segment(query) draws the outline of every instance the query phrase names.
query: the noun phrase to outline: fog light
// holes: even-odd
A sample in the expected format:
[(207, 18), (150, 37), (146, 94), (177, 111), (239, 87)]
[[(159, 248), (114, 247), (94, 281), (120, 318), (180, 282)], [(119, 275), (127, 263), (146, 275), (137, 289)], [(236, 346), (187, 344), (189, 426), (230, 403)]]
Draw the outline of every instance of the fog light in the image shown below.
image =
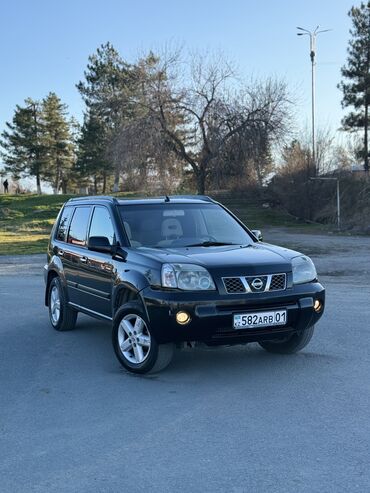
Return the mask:
[(176, 315), (176, 319), (177, 323), (181, 325), (185, 325), (189, 323), (190, 321), (190, 316), (187, 312), (183, 311), (179, 311)]
[(317, 300), (315, 300), (314, 305), (314, 309), (318, 314), (322, 309), (322, 305), (321, 301)]

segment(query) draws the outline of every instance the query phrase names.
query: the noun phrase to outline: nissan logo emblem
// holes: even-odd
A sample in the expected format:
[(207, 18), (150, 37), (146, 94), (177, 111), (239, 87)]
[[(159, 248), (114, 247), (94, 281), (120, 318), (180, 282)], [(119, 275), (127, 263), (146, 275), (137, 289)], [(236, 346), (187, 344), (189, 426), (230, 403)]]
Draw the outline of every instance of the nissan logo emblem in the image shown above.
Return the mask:
[(263, 281), (259, 278), (255, 278), (252, 282), (251, 284), (252, 286), (255, 290), (259, 290), (262, 289), (263, 285)]

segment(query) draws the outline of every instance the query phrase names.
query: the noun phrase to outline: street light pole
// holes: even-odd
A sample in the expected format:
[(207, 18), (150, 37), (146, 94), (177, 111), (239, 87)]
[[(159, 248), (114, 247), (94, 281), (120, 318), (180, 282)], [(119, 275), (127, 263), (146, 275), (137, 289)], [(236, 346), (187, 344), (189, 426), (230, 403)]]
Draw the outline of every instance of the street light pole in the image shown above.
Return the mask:
[(336, 182), (337, 188), (337, 225), (338, 231), (340, 231), (341, 225), (341, 218), (340, 199), (340, 182), (338, 177), (337, 179), (337, 184)]
[(310, 38), (310, 48), (311, 70), (311, 108), (312, 130), (312, 159), (315, 169), (315, 175), (319, 175), (319, 170), (316, 164), (316, 148), (315, 127), (316, 93), (315, 95), (316, 87), (315, 89), (316, 73), (316, 38), (318, 34), (325, 32), (330, 31), (330, 29), (320, 30), (318, 25), (314, 31), (310, 31), (300, 27), (297, 27), (298, 30), (303, 31), (296, 34), (299, 36), (308, 35)]
[(316, 161), (316, 151), (315, 120), (316, 98), (315, 91), (316, 69), (316, 62), (315, 58), (316, 50), (316, 35), (310, 35), (310, 48), (311, 68), (312, 66), (311, 75), (311, 95), (312, 105), (311, 109), (312, 115), (312, 155), (313, 163), (315, 167), (315, 176), (319, 174), (319, 170)]

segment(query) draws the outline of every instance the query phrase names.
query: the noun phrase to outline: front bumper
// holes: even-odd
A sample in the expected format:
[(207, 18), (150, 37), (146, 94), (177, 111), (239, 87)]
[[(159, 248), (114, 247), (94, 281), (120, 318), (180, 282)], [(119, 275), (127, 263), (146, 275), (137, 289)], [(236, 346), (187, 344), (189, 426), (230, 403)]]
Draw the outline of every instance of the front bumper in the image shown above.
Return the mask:
[[(297, 285), (283, 291), (275, 292), (239, 294), (233, 295), (220, 295), (217, 291), (207, 292), (182, 292), (155, 290), (149, 287), (140, 292), (145, 304), (152, 331), (158, 343), (190, 341), (199, 341), (211, 345), (244, 343), (279, 337), (285, 337), (290, 333), (307, 329), (316, 323), (323, 314), (325, 302), (325, 289), (319, 282)], [(287, 309), (287, 326), (277, 326), (254, 329), (243, 329), (237, 330), (233, 328), (233, 314), (238, 313), (272, 310)], [(186, 325), (179, 325), (176, 321), (175, 315), (180, 310), (190, 313), (191, 321)], [(317, 299), (323, 304), (320, 313), (316, 312), (313, 307)]]

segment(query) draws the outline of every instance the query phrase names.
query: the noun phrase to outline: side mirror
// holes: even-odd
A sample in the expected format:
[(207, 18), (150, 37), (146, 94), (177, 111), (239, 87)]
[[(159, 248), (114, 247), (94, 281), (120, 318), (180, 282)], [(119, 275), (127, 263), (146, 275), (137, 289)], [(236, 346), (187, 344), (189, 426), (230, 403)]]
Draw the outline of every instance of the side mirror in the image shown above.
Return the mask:
[(108, 253), (118, 260), (126, 261), (127, 256), (127, 252), (122, 249), (119, 245), (110, 245), (109, 241), (107, 237), (99, 236), (94, 236), (89, 238), (87, 246), (89, 250), (104, 253)]
[(105, 253), (113, 253), (115, 247), (111, 246), (109, 241), (107, 237), (101, 236), (93, 236), (89, 238), (88, 243), (88, 249), (94, 251)]
[(259, 230), (251, 230), (252, 234), (256, 237), (258, 241), (263, 241), (263, 239), (262, 232)]

